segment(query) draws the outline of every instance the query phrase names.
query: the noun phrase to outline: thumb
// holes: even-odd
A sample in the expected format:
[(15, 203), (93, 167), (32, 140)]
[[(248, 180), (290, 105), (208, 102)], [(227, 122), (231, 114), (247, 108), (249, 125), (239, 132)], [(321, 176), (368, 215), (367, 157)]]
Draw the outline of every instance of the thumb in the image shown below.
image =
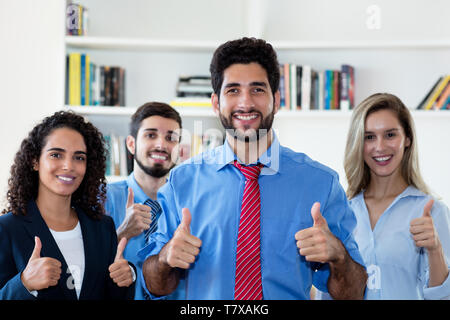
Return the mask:
[(124, 251), (127, 244), (127, 238), (123, 237), (120, 241), (117, 247), (117, 250), (114, 262), (118, 261), (119, 259), (123, 259), (123, 251)]
[(189, 233), (191, 233), (190, 232), (191, 214), (188, 208), (183, 208), (182, 211), (182, 219), (180, 225), (181, 229), (182, 228)]
[(132, 188), (129, 187), (128, 190), (128, 195), (127, 199), (126, 208), (127, 208), (131, 207), (134, 203), (134, 194)]
[(424, 205), (423, 217), (431, 217), (431, 209), (434, 203), (434, 201), (435, 200), (431, 199), (426, 203), (425, 207)]
[(32, 253), (29, 260), (32, 260), (40, 258), (40, 254), (42, 246), (41, 242), (39, 237), (35, 236), (34, 241), (35, 239), (35, 245)]
[(319, 226), (325, 224), (325, 225), (327, 224), (325, 219), (322, 215), (320, 211), (320, 204), (319, 202), (315, 202), (312, 207), (311, 210), (311, 215), (313, 219), (314, 223), (314, 226)]

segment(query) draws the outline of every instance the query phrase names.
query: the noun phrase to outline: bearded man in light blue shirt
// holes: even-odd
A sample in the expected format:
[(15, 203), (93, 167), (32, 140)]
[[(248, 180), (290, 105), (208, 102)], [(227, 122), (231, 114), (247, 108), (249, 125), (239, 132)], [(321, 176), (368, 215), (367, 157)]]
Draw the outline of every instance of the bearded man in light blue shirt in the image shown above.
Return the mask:
[(254, 250), (258, 252), (254, 283), (245, 283), (254, 290), (261, 290), (259, 299), (309, 299), (312, 285), (331, 294), (334, 298), (362, 300), (367, 276), (358, 249), (352, 235), (356, 220), (335, 172), (305, 155), (281, 146), (271, 127), (274, 116), (280, 105), (279, 78), (279, 66), (275, 52), (270, 44), (254, 38), (244, 38), (225, 43), (216, 50), (210, 67), (213, 87), (212, 104), (226, 130), (226, 142), (221, 146), (191, 159), (172, 170), (167, 183), (157, 194), (163, 211), (158, 222), (158, 230), (150, 236), (149, 244), (138, 253), (143, 260), (143, 282), (150, 297), (156, 298), (170, 294), (177, 287), (180, 276), (185, 278), (186, 299), (237, 299), (237, 280), (241, 275), (242, 264), (238, 263), (241, 215), (248, 197), (243, 197), (246, 180), (240, 171), (242, 167), (255, 165), (261, 168), (257, 182), (259, 187), (258, 226), (257, 246)]
[[(133, 172), (124, 180), (113, 183), (107, 185), (107, 200), (105, 204), (105, 212), (113, 218), (117, 231), (119, 242), (124, 236), (128, 241), (123, 256), (135, 265), (138, 273), (136, 287), (135, 300), (143, 300), (147, 298), (140, 284), (142, 263), (137, 256), (137, 252), (145, 246), (149, 236), (156, 230), (157, 222), (161, 209), (157, 201), (157, 191), (166, 181), (166, 177), (177, 161), (178, 154), (177, 149), (180, 140), (181, 118), (177, 111), (167, 104), (159, 102), (148, 102), (138, 108), (131, 118), (130, 125), (130, 133), (126, 140), (127, 148), (133, 156), (134, 168)], [(169, 298), (177, 299), (184, 296), (181, 288)]]

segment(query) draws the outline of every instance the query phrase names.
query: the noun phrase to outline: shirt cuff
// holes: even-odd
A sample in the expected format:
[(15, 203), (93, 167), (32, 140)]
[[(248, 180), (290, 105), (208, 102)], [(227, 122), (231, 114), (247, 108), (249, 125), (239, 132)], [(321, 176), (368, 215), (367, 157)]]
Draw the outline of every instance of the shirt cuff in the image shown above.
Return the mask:
[(423, 294), (424, 292), (424, 299), (427, 300), (450, 300), (450, 268), (449, 270), (449, 274), (445, 280), (441, 285), (432, 287), (424, 287)]
[(151, 294), (146, 285), (146, 282), (142, 271), (139, 275), (141, 280), (141, 282), (144, 292), (145, 297), (146, 295), (147, 300), (165, 300), (167, 299), (167, 295), (165, 296), (156, 296), (152, 294)]
[(133, 267), (129, 264), (130, 270), (131, 268), (132, 276), (132, 281), (135, 282), (136, 280), (136, 274)]

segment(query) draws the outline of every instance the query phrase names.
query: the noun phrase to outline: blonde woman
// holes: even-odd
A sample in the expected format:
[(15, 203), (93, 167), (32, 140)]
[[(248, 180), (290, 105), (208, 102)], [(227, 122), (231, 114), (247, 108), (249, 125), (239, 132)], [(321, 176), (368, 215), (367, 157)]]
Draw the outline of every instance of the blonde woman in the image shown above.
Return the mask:
[[(429, 189), (422, 179), (419, 168), (416, 136), (412, 117), (409, 111), (398, 97), (391, 94), (379, 93), (366, 98), (353, 112), (346, 145), (344, 166), (348, 184), (347, 196), (357, 219), (357, 226), (354, 233), (369, 276), (365, 294), (365, 299), (450, 299), (449, 263), (450, 259), (450, 211), (441, 201), (433, 199)], [(319, 298), (326, 298), (324, 293), (318, 293)]]

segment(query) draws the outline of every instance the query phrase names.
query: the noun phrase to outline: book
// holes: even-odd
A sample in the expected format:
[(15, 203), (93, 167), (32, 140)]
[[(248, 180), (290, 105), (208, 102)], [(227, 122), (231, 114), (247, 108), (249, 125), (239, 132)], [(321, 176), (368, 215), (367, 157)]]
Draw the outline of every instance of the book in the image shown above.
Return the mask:
[(195, 75), (197, 76), (179, 76), (176, 88), (176, 97), (211, 97), (213, 90), (210, 76), (201, 76)]
[(311, 70), (311, 85), (310, 104), (310, 108), (311, 110), (315, 110), (319, 109), (318, 102), (319, 95), (318, 72), (314, 70)]
[(435, 102), (446, 86), (449, 82), (450, 80), (450, 75), (446, 75), (448, 76), (442, 77), (442, 80), (440, 81), (439, 82), (435, 89), (430, 96), (430, 97), (426, 102), (424, 106), (425, 111), (426, 110), (430, 110)]
[(284, 69), (285, 88), (285, 98), (286, 108), (289, 110), (291, 108), (290, 95), (290, 70), (288, 62), (283, 65)]
[(300, 109), (299, 105), (300, 101), (297, 101), (297, 66), (294, 64), (289, 64), (289, 69), (290, 75), (289, 73), (290, 83), (290, 110), (293, 110)]
[(302, 72), (301, 93), (302, 91), (301, 100), (302, 98), (301, 105), (303, 110), (310, 110), (310, 105), (311, 85), (311, 66), (307, 65), (303, 65), (302, 68)]
[(279, 86), (280, 98), (280, 107), (281, 109), (285, 109), (286, 108), (285, 91), (285, 83), (284, 68), (282, 64), (281, 63), (279, 67), (280, 75), (280, 82)]
[(442, 93), (439, 97), (436, 102), (435, 108), (438, 109), (445, 109), (445, 107), (444, 103), (446, 102), (450, 95), (450, 82), (448, 82), (445, 89), (444, 89)]
[(319, 71), (318, 74), (318, 109), (323, 111), (324, 107), (324, 71)]
[(333, 109), (335, 109), (335, 110), (339, 109), (340, 93), (340, 72), (335, 70), (333, 72)]
[(212, 107), (211, 99), (209, 98), (195, 98), (189, 97), (187, 98), (177, 98), (173, 100), (168, 103), (173, 107)]
[(70, 53), (69, 56), (69, 105), (81, 105), (81, 53)]
[(303, 69), (301, 65), (297, 65), (296, 68), (296, 75), (297, 79), (296, 82), (297, 98), (296, 96), (297, 104), (297, 110), (301, 110), (302, 108), (302, 84), (301, 86), (302, 81), (302, 77)]
[(341, 66), (341, 73), (340, 80), (341, 78), (340, 97), (340, 109), (346, 111), (350, 110), (349, 89), (349, 87), (350, 77), (348, 68), (347, 68), (343, 66), (345, 65)]
[[(352, 110), (355, 106), (354, 100), (355, 80), (354, 67), (348, 64), (343, 64), (341, 67), (341, 72), (344, 72), (346, 75), (346, 98), (349, 102), (344, 102), (344, 106), (348, 105), (348, 109)], [(342, 80), (342, 75), (341, 78)]]
[(74, 36), (86, 36), (88, 33), (88, 17), (89, 17), (87, 8), (79, 4), (72, 3), (72, 1), (67, 1), (66, 10), (66, 34)]
[(423, 109), (424, 106), (427, 100), (428, 100), (432, 93), (438, 85), (442, 79), (444, 77), (439, 77), (439, 79), (434, 83), (432, 87), (427, 93), (425, 96), (416, 108), (417, 109)]

